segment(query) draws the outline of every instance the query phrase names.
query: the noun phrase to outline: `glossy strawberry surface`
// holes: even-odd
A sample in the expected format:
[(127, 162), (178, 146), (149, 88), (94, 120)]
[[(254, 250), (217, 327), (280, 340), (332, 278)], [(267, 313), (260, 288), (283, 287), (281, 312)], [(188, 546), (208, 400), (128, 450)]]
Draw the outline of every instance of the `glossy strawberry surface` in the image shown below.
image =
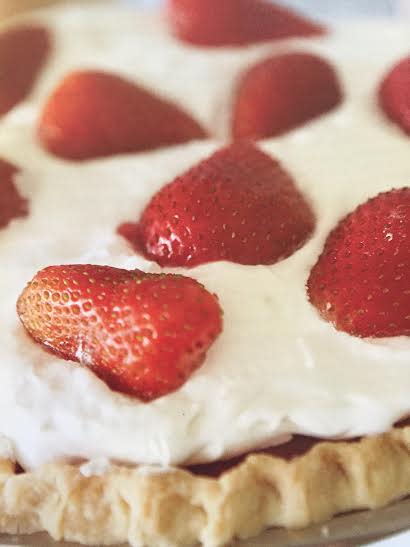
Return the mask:
[(308, 292), (310, 300), (324, 318), (334, 324), (336, 328), (358, 337), (373, 337), (410, 336), (410, 187), (405, 187), (380, 194), (363, 204), (341, 221), (328, 237), (322, 254), (311, 272), (308, 282)]
[(39, 272), (27, 286), (18, 300), (17, 309), (21, 320), (29, 335), (47, 350), (64, 359), (78, 362), (88, 367), (113, 389), (136, 397), (144, 401), (150, 401), (173, 391), (185, 383), (190, 376), (204, 361), (206, 352), (222, 330), (222, 313), (216, 298), (197, 282), (187, 277), (173, 275), (147, 274), (138, 270), (130, 271), (106, 266), (84, 265), (50, 266)]
[(110, 155), (142, 151), (204, 138), (206, 134), (197, 122), (179, 108), (139, 86), (116, 75), (100, 71), (77, 71), (68, 75), (53, 92), (44, 106), (39, 120), (38, 133), (40, 141), (47, 150), (60, 157), (72, 160), (83, 160)]
[(119, 231), (140, 251), (163, 266), (194, 266), (202, 263), (225, 260), (245, 264), (272, 264), (290, 255), (308, 239), (314, 229), (315, 221), (312, 210), (288, 173), (273, 159), (250, 143), (238, 143), (221, 149), (161, 189), (152, 199), (142, 214), (139, 223), (121, 225)]
[(49, 34), (42, 26), (17, 26), (0, 33), (0, 116), (5, 114), (29, 95), (47, 59), (51, 46)]
[(382, 107), (389, 118), (398, 125), (410, 136), (410, 55), (399, 62), (391, 69), (382, 82), (379, 91), (379, 99)]
[(12, 219), (26, 216), (28, 213), (28, 203), (26, 199), (21, 196), (15, 184), (14, 179), (18, 172), (18, 168), (6, 161), (0, 158), (0, 229), (6, 227)]
[(301, 53), (287, 53), (266, 59), (250, 68), (242, 77), (237, 88), (232, 127), (232, 134), (235, 139), (253, 138), (258, 139), (280, 135), (330, 111), (339, 105), (342, 99), (342, 93), (335, 70), (327, 61), (313, 54)]
[(266, 0), (168, 0), (167, 7), (168, 18), (172, 29), (176, 36), (183, 41), (200, 46), (213, 46), (244, 45), (256, 42), (294, 37), (314, 36), (325, 32), (323, 27), (284, 7)]

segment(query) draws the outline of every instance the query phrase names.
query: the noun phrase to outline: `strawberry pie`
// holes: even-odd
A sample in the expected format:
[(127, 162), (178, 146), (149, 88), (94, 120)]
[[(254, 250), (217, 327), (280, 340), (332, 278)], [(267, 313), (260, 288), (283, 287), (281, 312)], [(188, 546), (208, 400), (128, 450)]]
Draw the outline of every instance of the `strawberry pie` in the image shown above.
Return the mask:
[(61, 7), (10, 20), (0, 30), (0, 173), (0, 312), (1, 334), (0, 491), (0, 533), (48, 532), (53, 538), (89, 544), (174, 545), (224, 545), (236, 538), (249, 538), (270, 527), (300, 528), (343, 512), (380, 506), (410, 494), (410, 316), (410, 89), (409, 24), (383, 21), (348, 23), (330, 29), (266, 0), (168, 0), (159, 14), (109, 6)]

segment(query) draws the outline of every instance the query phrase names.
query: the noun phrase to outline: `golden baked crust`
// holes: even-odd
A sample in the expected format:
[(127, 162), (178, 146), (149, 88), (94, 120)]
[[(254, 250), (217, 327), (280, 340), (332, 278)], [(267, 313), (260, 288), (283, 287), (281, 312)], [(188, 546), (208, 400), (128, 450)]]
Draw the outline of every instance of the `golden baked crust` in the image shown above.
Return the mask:
[(217, 478), (202, 477), (177, 469), (166, 472), (156, 472), (149, 469), (114, 466), (103, 476), (84, 477), (76, 465), (50, 464), (30, 473), (16, 474), (14, 463), (4, 460), (0, 462), (0, 531), (6, 533), (30, 533), (46, 531), (57, 540), (63, 539), (90, 544), (114, 544), (128, 541), (133, 546), (188, 546), (200, 541), (207, 547), (223, 545), (234, 537), (248, 538), (271, 526), (298, 528), (330, 519), (334, 515), (346, 511), (383, 506), (410, 493), (410, 426), (394, 429), (388, 433), (352, 442), (320, 442), (303, 455), (290, 461), (263, 454), (249, 455), (245, 461)]

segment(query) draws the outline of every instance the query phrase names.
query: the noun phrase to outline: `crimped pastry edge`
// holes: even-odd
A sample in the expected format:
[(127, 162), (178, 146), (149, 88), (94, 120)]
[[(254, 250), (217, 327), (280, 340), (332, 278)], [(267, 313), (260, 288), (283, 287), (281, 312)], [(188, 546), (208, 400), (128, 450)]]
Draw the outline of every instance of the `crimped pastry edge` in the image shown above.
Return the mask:
[(199, 541), (207, 547), (221, 546), (236, 537), (246, 539), (269, 527), (300, 528), (329, 519), (333, 516), (346, 511), (379, 507), (410, 494), (410, 426), (393, 429), (388, 433), (352, 442), (320, 442), (303, 455), (289, 461), (261, 453), (248, 456), (246, 460), (217, 478), (201, 477), (179, 469), (161, 472), (154, 469), (113, 466), (102, 476), (84, 477), (78, 465), (48, 464), (32, 472), (16, 474), (14, 462), (0, 460), (0, 532), (14, 534), (46, 531), (55, 539), (102, 545), (116, 544), (128, 541), (133, 546), (165, 547), (194, 545)]

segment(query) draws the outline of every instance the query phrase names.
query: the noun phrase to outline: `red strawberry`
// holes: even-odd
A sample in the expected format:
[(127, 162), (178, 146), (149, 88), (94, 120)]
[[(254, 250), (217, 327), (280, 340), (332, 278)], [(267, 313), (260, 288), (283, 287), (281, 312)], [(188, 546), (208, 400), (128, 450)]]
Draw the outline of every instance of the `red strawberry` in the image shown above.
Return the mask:
[(381, 105), (388, 117), (394, 122), (401, 126), (406, 133), (410, 135), (410, 55), (392, 68), (392, 70), (387, 74), (380, 87), (379, 92), (379, 97)]
[(308, 282), (308, 293), (312, 303), (324, 318), (333, 323), (337, 329), (345, 331), (350, 334), (362, 337), (410, 336), (410, 186), (381, 194), (363, 204), (341, 221), (328, 237), (322, 254), (311, 272)]
[(18, 173), (18, 169), (10, 163), (0, 159), (0, 229), (8, 225), (13, 218), (26, 216), (28, 213), (28, 207), (27, 200), (21, 197), (13, 181), (14, 176)]
[(0, 34), (0, 115), (4, 114), (25, 98), (30, 92), (38, 75), (46, 60), (50, 49), (50, 41), (48, 33), (44, 28), (35, 26), (25, 26), (12, 28)]
[(139, 224), (135, 225), (126, 224), (119, 228), (119, 232), (126, 237), (149, 258), (164, 266), (191, 266), (212, 261), (225, 260), (246, 264), (271, 264), (291, 254), (305, 242), (314, 228), (314, 216), (309, 206), (294, 184), (291, 178), (277, 162), (249, 143), (238, 143), (218, 151), (163, 188), (155, 195), (142, 214)]
[(18, 300), (17, 308), (21, 321), (32, 338), (46, 349), (65, 359), (79, 362), (89, 367), (113, 389), (149, 401), (173, 391), (180, 387), (201, 364), (208, 349), (222, 330), (221, 311), (216, 298), (197, 282), (187, 277), (172, 275), (147, 274), (138, 270), (131, 271), (104, 266), (86, 265), (52, 266), (39, 272), (27, 286)]
[(177, 37), (183, 41), (202, 46), (214, 46), (243, 45), (257, 42), (297, 36), (310, 36), (324, 33), (324, 27), (310, 21), (290, 10), (265, 0), (168, 0), (168, 16), (172, 28)]
[(312, 54), (294, 53), (288, 53), (269, 58), (250, 68), (244, 75), (239, 83), (234, 111), (232, 132), (235, 139), (252, 138), (261, 138), (279, 135), (296, 127), (335, 108), (341, 101), (342, 95), (337, 76), (332, 67), (323, 59)]
[(92, 71), (80, 71), (72, 73), (66, 77), (50, 97), (43, 110), (39, 124), (39, 135), (44, 147), (57, 156), (74, 160), (81, 160), (110, 155), (146, 150), (206, 137), (205, 132), (193, 119), (176, 106), (163, 100), (144, 89), (118, 76), (102, 72)]

